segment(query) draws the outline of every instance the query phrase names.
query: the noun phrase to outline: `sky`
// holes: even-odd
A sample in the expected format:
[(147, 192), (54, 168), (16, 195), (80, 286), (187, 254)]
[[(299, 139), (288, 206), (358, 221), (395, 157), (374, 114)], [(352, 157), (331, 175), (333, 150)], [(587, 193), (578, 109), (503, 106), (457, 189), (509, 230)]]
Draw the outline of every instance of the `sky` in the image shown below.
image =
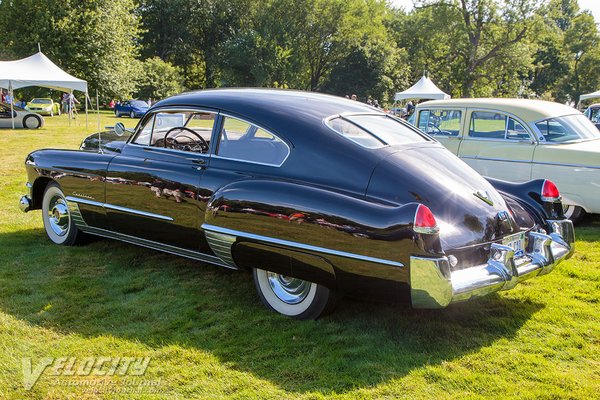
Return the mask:
[[(582, 10), (586, 9), (591, 11), (597, 23), (600, 23), (600, 0), (578, 0), (579, 5)], [(393, 6), (402, 7), (406, 9), (407, 11), (413, 8), (413, 0), (388, 0)]]

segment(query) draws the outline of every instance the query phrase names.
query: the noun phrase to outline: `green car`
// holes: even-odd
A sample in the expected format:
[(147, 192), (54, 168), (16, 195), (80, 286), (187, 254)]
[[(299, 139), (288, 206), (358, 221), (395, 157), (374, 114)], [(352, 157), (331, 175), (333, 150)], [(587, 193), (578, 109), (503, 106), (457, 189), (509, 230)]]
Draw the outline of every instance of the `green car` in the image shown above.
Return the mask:
[(60, 103), (55, 103), (52, 99), (48, 98), (34, 98), (26, 105), (25, 109), (40, 114), (52, 116), (56, 115), (60, 115)]

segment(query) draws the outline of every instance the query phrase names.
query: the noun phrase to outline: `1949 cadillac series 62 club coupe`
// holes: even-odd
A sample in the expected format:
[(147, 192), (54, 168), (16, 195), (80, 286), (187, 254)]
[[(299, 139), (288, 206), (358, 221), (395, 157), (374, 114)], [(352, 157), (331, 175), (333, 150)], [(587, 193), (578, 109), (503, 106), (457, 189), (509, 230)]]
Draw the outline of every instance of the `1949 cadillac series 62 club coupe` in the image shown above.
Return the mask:
[(371, 299), (406, 302), (417, 308), (437, 308), (500, 290), (511, 289), (522, 280), (547, 273), (573, 253), (574, 232), (572, 223), (564, 217), (558, 189), (551, 181), (541, 179), (518, 184), (485, 179), (432, 138), (395, 117), (358, 102), (320, 94), (281, 90), (225, 89), (181, 94), (159, 102), (146, 113), (132, 133), (122, 137), (123, 125), (117, 124), (114, 132), (92, 135), (83, 142), (80, 150), (38, 150), (25, 159), (30, 193), (20, 199), (23, 211), (41, 209), (46, 233), (55, 244), (72, 245), (84, 234), (104, 236), (226, 267), (251, 270), (261, 299), (267, 307), (294, 318), (316, 318), (329, 308), (338, 293)]

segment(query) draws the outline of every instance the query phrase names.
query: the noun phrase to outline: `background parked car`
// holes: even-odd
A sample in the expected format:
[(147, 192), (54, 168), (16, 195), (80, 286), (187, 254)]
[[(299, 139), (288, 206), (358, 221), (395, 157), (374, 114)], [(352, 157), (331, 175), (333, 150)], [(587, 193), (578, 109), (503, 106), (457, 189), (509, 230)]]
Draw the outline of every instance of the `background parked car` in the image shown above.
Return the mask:
[[(16, 128), (38, 129), (44, 125), (44, 119), (41, 115), (34, 113), (13, 105), (13, 115), (15, 118), (14, 127)], [(0, 128), (12, 128), (11, 109), (10, 104), (0, 103)]]
[(592, 104), (585, 110), (584, 114), (600, 131), (600, 104)]
[(422, 130), (433, 136), (482, 175), (503, 180), (521, 182), (539, 178), (547, 178), (556, 183), (562, 194), (566, 215), (573, 220), (581, 218), (585, 212), (600, 213), (600, 132), (583, 114), (571, 107), (552, 102), (518, 99), (455, 99), (430, 101), (417, 105), (415, 124)]
[(140, 100), (130, 100), (124, 102), (120, 104), (116, 104), (114, 108), (115, 116), (120, 117), (126, 115), (132, 118), (140, 118), (146, 113), (149, 108), (149, 104), (144, 101)]
[(60, 115), (60, 104), (55, 102), (50, 98), (34, 98), (25, 106), (25, 110), (31, 111), (39, 114), (52, 116), (56, 115)]

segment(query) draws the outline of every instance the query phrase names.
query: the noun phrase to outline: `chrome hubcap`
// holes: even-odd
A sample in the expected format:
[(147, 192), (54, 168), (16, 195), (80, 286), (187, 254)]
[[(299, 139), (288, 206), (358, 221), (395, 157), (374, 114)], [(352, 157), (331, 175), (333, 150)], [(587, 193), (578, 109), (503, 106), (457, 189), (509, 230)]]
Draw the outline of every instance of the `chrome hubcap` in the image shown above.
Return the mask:
[(48, 221), (51, 228), (56, 235), (62, 236), (66, 234), (68, 230), (69, 224), (69, 215), (68, 208), (65, 201), (62, 197), (55, 195), (51, 199), (49, 203), (48, 214)]
[(267, 277), (271, 288), (273, 292), (279, 299), (288, 304), (297, 304), (303, 301), (309, 293), (311, 286), (310, 282), (295, 278), (289, 277), (279, 274), (271, 272), (267, 272)]

